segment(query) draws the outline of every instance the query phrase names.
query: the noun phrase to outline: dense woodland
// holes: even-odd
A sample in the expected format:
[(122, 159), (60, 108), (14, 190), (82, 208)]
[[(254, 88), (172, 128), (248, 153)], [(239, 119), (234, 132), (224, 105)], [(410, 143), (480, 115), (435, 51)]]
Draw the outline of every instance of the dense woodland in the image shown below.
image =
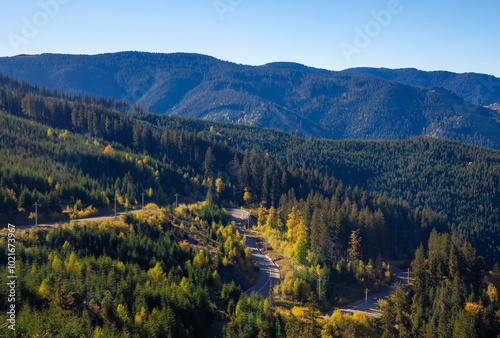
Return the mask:
[[(99, 223), (73, 224), (68, 227), (60, 226), (51, 230), (34, 229), (16, 233), (16, 267), (18, 276), (16, 336), (24, 335), (33, 336), (39, 335), (69, 337), (121, 337), (129, 335), (140, 337), (202, 337), (214, 335), (213, 324), (227, 319), (217, 310), (225, 302), (237, 302), (241, 291), (232, 284), (222, 284), (221, 273), (229, 269), (238, 269), (243, 273), (252, 275), (255, 268), (252, 255), (245, 247), (234, 225), (223, 226), (227, 219), (225, 215), (216, 223), (197, 215), (204, 209), (219, 210), (208, 202), (203, 205), (174, 210), (170, 208), (160, 210), (154, 205), (148, 205), (145, 214), (128, 214), (117, 220)], [(7, 242), (4, 236), (0, 240), (0, 256), (2, 263), (7, 261)], [(3, 296), (0, 305), (2, 312), (1, 318), (5, 323), (5, 313), (9, 305)], [(2, 294), (7, 294), (7, 284), (3, 282), (0, 288)], [(9, 270), (2, 268), (1, 277), (5, 281)], [(212, 213), (205, 210), (204, 214), (216, 217), (218, 212)]]
[(421, 246), (416, 250), (413, 266), (415, 281), (407, 290), (399, 289), (387, 300), (383, 300), (380, 304), (382, 312), (381, 323), (386, 337), (392, 337), (398, 334), (405, 336), (449, 337), (496, 337), (500, 331), (500, 305), (498, 297), (498, 289), (500, 281), (500, 269), (497, 262), (491, 272), (483, 271), (484, 263), (481, 257), (476, 255), (476, 251), (462, 237), (432, 232), (426, 247)]
[(343, 73), (352, 74), (363, 74), (376, 76), (388, 80), (424, 87), (441, 87), (453, 91), (465, 99), (475, 104), (483, 106), (491, 105), (500, 102), (500, 79), (491, 75), (472, 73), (466, 73), (460, 74), (444, 71), (438, 71), (428, 72), (415, 69), (401, 69), (371, 68), (354, 68), (343, 71)]
[[(278, 337), (390, 336), (400, 329), (404, 334), (444, 336), (451, 332), (475, 332), (480, 336), (497, 332), (497, 305), (491, 298), (496, 275), (487, 271), (485, 262), (472, 248), (482, 242), (474, 234), (484, 234), (491, 245), (477, 248), (494, 262), (498, 256), (496, 221), (485, 225), (479, 216), (496, 217), (498, 154), (494, 151), (449, 142), (421, 139), (399, 142), (340, 142), (298, 138), (291, 134), (168, 116), (160, 117), (143, 113), (145, 107), (127, 105), (124, 101), (61, 93), (4, 77), (0, 78), (0, 213), (5, 217), (17, 213), (29, 214), (37, 201), (42, 220), (59, 219), (64, 211), (73, 218), (111, 209), (115, 197), (122, 209), (139, 205), (142, 192), (147, 201), (168, 206), (162, 210), (152, 206), (149, 216), (128, 214), (117, 221), (19, 232), (17, 254), (21, 278), (18, 326), (25, 335), (59, 334), (63, 336), (121, 336), (127, 333), (137, 336), (176, 336)], [(241, 290), (253, 282), (257, 269), (235, 226), (229, 224), (221, 205), (245, 206), (256, 211), (256, 230), (266, 235), (272, 248), (294, 263), (295, 271), (286, 274), (267, 300), (257, 295), (245, 296)], [(394, 293), (416, 309), (404, 318), (419, 317), (409, 325), (392, 304), (400, 298), (392, 298), (382, 305), (382, 319), (369, 319), (362, 315), (351, 317), (336, 312), (329, 320), (318, 319), (320, 310), (342, 304), (337, 291), (342, 285), (377, 290), (392, 282), (391, 269), (386, 260), (414, 258), (415, 284), (407, 290)], [(447, 282), (460, 284), (460, 302), (438, 313), (437, 293)], [(446, 209), (481, 184), (476, 196), (485, 206), (472, 216), (465, 213), (473, 207), (462, 202), (453, 210)], [(453, 173), (458, 184), (452, 199), (445, 199), (444, 185)], [(472, 245), (459, 235), (440, 235), (432, 229), (446, 233), (457, 229), (471, 239)], [(0, 264), (5, 265), (6, 240), (0, 239)], [(419, 172), (431, 173), (426, 187), (418, 184)], [(415, 147), (430, 147), (429, 153), (415, 159)], [(173, 209), (176, 192), (188, 206)], [(469, 326), (461, 328), (457, 315), (467, 319)], [(420, 301), (413, 299), (425, 289)], [(2, 299), (2, 313), (8, 304)], [(317, 279), (321, 277), (321, 297)], [(456, 163), (457, 156), (466, 169)], [(251, 134), (256, 146), (250, 146)], [(435, 204), (441, 213), (432, 210)]]
[[(234, 224), (223, 226), (227, 218), (209, 194), (208, 200), (201, 204), (161, 209), (149, 204), (143, 214), (128, 214), (116, 220), (60, 226), (53, 229), (33, 229), (16, 232), (16, 267), (18, 274), (16, 335), (41, 335), (115, 337), (127, 335), (142, 337), (211, 337), (215, 336), (238, 337), (360, 337), (396, 336), (400, 329), (403, 336), (458, 337), (478, 337), (495, 336), (499, 333), (498, 316), (500, 309), (497, 292), (500, 274), (497, 264), (491, 273), (484, 270), (484, 263), (469, 244), (459, 237), (432, 232), (427, 244), (418, 248), (413, 266), (415, 281), (408, 290), (399, 289), (387, 300), (381, 301), (382, 317), (372, 320), (362, 315), (346, 315), (336, 312), (330, 318), (320, 319), (318, 311), (322, 301), (313, 294), (315, 283), (308, 281), (310, 273), (321, 273), (326, 279), (328, 267), (298, 270), (266, 299), (254, 294), (248, 298), (227, 276), (236, 270), (241, 275), (251, 275), (255, 269), (251, 253), (244, 246)], [(325, 282), (325, 288), (340, 282), (339, 277), (348, 278), (351, 270), (339, 260), (337, 264), (345, 273), (335, 275), (336, 282)], [(301, 218), (294, 209), (287, 223), (290, 239), (296, 230), (292, 223)], [(7, 242), (4, 234), (0, 239), (0, 260), (6, 262)], [(351, 251), (348, 255), (355, 274), (361, 272), (355, 252)], [(365, 271), (377, 271), (377, 262), (365, 265)], [(2, 299), (0, 305), (3, 317), (8, 304), (6, 299)], [(1, 283), (1, 294), (7, 294), (7, 283)], [(1, 278), (5, 280), (8, 270), (2, 267)], [(289, 299), (296, 299), (288, 306), (281, 305)], [(300, 263), (300, 249), (294, 259)], [(272, 214), (266, 217), (272, 224)], [(267, 222), (260, 227), (273, 226)], [(298, 242), (301, 235), (298, 228)]]
[[(34, 201), (42, 204), (41, 213), (56, 214), (67, 208), (80, 210), (91, 205), (95, 208), (110, 207), (115, 197), (126, 207), (137, 204), (141, 193), (145, 192), (149, 201), (163, 204), (173, 202), (175, 193), (179, 193), (188, 201), (203, 200), (209, 186), (217, 184), (219, 198), (224, 202), (250, 206), (260, 205), (283, 209), (282, 218), (286, 219), (290, 203), (307, 200), (310, 209), (331, 201), (342, 211), (328, 241), (322, 243), (321, 248), (337, 242), (338, 250), (344, 250), (351, 231), (359, 229), (367, 242), (379, 234), (369, 229), (374, 227), (373, 215), (379, 213), (378, 230), (388, 234), (385, 244), (365, 254), (367, 258), (408, 256), (433, 227), (446, 228), (446, 222), (431, 210), (413, 210), (405, 202), (398, 202), (348, 186), (316, 170), (285, 166), (254, 150), (243, 152), (229, 146), (227, 140), (213, 140), (193, 131), (188, 131), (179, 126), (161, 128), (135, 120), (132, 114), (125, 114), (107, 109), (95, 98), (65, 97), (54, 92), (58, 98), (32, 94), (38, 89), (13, 81), (0, 93), (2, 108), (12, 113), (3, 113), (0, 143), (3, 149), (1, 188), (5, 193), (1, 209), (4, 213), (15, 212), (17, 208), (30, 209)], [(317, 218), (311, 223), (312, 212), (306, 211), (307, 230), (317, 227), (332, 227), (329, 218)]]
[(161, 116), (145, 114), (139, 118), (161, 126), (173, 126), (181, 124), (189, 130), (215, 140), (228, 140), (229, 144), (244, 150), (255, 149), (259, 152), (267, 154), (284, 165), (297, 165), (303, 168), (310, 168), (320, 173), (335, 177), (345, 185), (353, 187), (357, 186), (366, 190), (377, 192), (391, 198), (407, 201), (411, 207), (423, 210), (429, 207), (447, 216), (452, 230), (464, 234), (467, 238), (491, 266), (498, 261), (500, 250), (500, 189), (500, 152), (494, 150), (472, 146), (466, 144), (432, 138), (414, 138), (404, 141), (336, 141), (312, 138), (304, 139), (293, 134), (266, 129), (183, 118), (176, 116)]

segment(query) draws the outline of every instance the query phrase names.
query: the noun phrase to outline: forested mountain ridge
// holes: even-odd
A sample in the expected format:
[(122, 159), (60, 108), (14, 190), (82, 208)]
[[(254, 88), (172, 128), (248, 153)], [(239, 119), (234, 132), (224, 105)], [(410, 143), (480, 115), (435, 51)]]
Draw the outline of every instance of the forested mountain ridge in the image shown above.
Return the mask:
[[(23, 290), (28, 296), (18, 319), (23, 332), (31, 335), (41, 331), (59, 334), (96, 331), (105, 336), (119, 336), (125, 332), (133, 332), (140, 336), (167, 336), (161, 332), (172, 332), (173, 336), (205, 336), (217, 317), (227, 325), (227, 337), (234, 337), (233, 331), (252, 330), (299, 332), (302, 328), (301, 319), (289, 328), (288, 321), (295, 322), (296, 313), (275, 319), (269, 303), (254, 295), (248, 300), (236, 286), (219, 284), (225, 281), (223, 267), (235, 265), (251, 269), (251, 261), (234, 226), (224, 227), (224, 214), (219, 203), (259, 207), (259, 220), (265, 219), (262, 229), (270, 234), (270, 242), (281, 241), (283, 249), (297, 261), (297, 273), (289, 276), (280, 288), (285, 300), (304, 304), (312, 299), (326, 305), (343, 301), (335, 287), (338, 283), (359, 285), (379, 289), (391, 280), (390, 266), (382, 260), (409, 257), (435, 227), (446, 232), (448, 225), (445, 217), (429, 209), (418, 210), (401, 201), (397, 201), (357, 188), (347, 187), (337, 180), (316, 170), (286, 166), (255, 150), (243, 151), (229, 145), (228, 140), (214, 139), (193, 131), (186, 117), (173, 127), (161, 126), (138, 119), (138, 115), (121, 113), (108, 108), (121, 104), (108, 99), (67, 94), (35, 87), (0, 76), (0, 200), (0, 216), (8, 218), (11, 213), (30, 209), (37, 201), (39, 217), (47, 219), (61, 213), (65, 207), (74, 214), (110, 207), (114, 198), (125, 208), (135, 205), (143, 192), (147, 202), (171, 204), (150, 219), (130, 214), (116, 221), (57, 229), (53, 231), (33, 229), (18, 234), (19, 261), (23, 262)], [(196, 202), (206, 198), (206, 203), (174, 209), (172, 196), (180, 191), (183, 202)], [(93, 296), (81, 281), (83, 277), (100, 285)], [(203, 312), (206, 316), (194, 326), (185, 319)], [(187, 229), (199, 239), (194, 248), (183, 240), (190, 239)], [(74, 308), (75, 301), (94, 318), (90, 320)], [(0, 252), (5, 253), (6, 240), (0, 237)], [(83, 293), (96, 302), (83, 302)], [(319, 274), (323, 280), (319, 285), (314, 278)], [(249, 312), (265, 317), (256, 320)], [(9, 305), (4, 300), (0, 305), (3, 310)]]
[[(31, 208), (35, 201), (44, 217), (60, 214), (65, 204), (75, 215), (94, 206), (109, 207), (115, 197), (123, 207), (130, 208), (144, 192), (147, 202), (170, 204), (161, 209), (149, 204), (145, 211), (96, 224), (72, 224), (51, 230), (43, 228), (16, 232), (16, 265), (20, 295), (16, 334), (111, 337), (131, 335), (141, 337), (163, 336), (192, 337), (222, 335), (226, 337), (313, 337), (343, 335), (376, 337), (395, 334), (396, 325), (405, 334), (410, 331), (446, 336), (450, 333), (471, 337), (498, 333), (498, 264), (491, 273), (485, 269), (484, 261), (460, 234), (438, 236), (436, 231), (459, 230), (480, 245), (476, 233), (492, 243), (483, 251), (497, 261), (495, 205), (498, 183), (498, 151), (447, 141), (418, 138), (406, 141), (339, 141), (308, 139), (273, 130), (166, 115), (123, 113), (113, 109), (129, 110), (126, 102), (50, 90), (0, 76), (0, 217)], [(231, 266), (245, 274), (253, 269), (250, 251), (244, 247), (235, 225), (224, 226), (226, 217), (220, 203), (245, 205), (258, 211), (256, 231), (264, 233), (283, 259), (289, 258), (295, 263), (266, 300), (255, 294), (248, 298), (224, 274)], [(369, 319), (361, 315), (345, 316), (337, 312), (329, 319), (318, 318), (319, 308), (331, 307), (345, 301), (344, 288), (377, 290), (391, 282), (391, 268), (383, 259), (411, 258), (419, 245), (429, 239), (428, 250), (422, 246), (416, 252), (415, 279), (424, 288), (416, 289), (421, 301), (400, 290), (383, 306), (381, 319)], [(414, 198), (421, 192), (446, 201), (442, 188), (448, 187), (462, 204), (470, 189), (481, 187), (475, 196), (485, 210), (473, 217), (491, 214), (492, 219), (477, 221), (484, 228), (476, 229), (465, 222), (458, 228), (428, 206), (448, 207), (436, 200), (415, 208), (404, 202), (340, 182), (335, 175), (352, 185), (357, 179), (373, 183), (386, 179), (389, 189)], [(7, 230), (0, 233), (1, 278), (7, 280)], [(173, 208), (173, 194), (180, 192), (185, 202), (207, 201)], [(430, 176), (423, 187), (414, 178), (414, 172)], [(9, 305), (5, 296), (0, 304), (3, 321)], [(2, 283), (0, 294), (8, 293), (7, 283)]]
[(332, 72), (286, 63), (277, 63), (255, 67), (240, 65), (197, 54), (158, 54), (130, 52), (89, 56), (44, 54), (37, 56), (20, 56), (9, 58), (0, 58), (0, 72), (35, 83), (69, 92), (82, 92), (136, 102), (144, 106), (150, 106), (154, 113), (170, 113), (212, 120), (242, 123), (296, 132), (302, 135), (338, 139), (405, 139), (411, 136), (423, 135), (451, 139), (478, 145), (500, 148), (500, 123), (496, 112), (482, 107), (472, 106), (461, 97), (443, 88), (422, 88), (383, 79), (379, 76), (341, 72)]
[[(181, 123), (171, 127), (161, 127), (136, 119), (135, 114), (123, 114), (104, 107), (109, 101), (88, 97), (84, 98), (35, 88), (24, 82), (19, 82), (0, 76), (0, 148), (0, 191), (3, 197), (0, 201), (0, 214), (5, 217), (20, 210), (30, 210), (35, 202), (42, 204), (39, 213), (47, 218), (58, 215), (68, 206), (70, 211), (78, 214), (85, 207), (109, 208), (115, 196), (120, 204), (127, 208), (137, 204), (141, 194), (145, 192), (147, 201), (163, 204), (173, 202), (178, 192), (186, 202), (202, 200), (210, 188), (216, 189), (219, 200), (228, 204), (255, 206), (260, 204), (270, 207), (307, 201), (330, 200), (337, 210), (339, 221), (335, 223), (339, 230), (322, 239), (322, 246), (337, 244), (339, 256), (345, 249), (350, 231), (360, 228), (365, 237), (373, 236), (371, 215), (380, 212), (385, 218), (379, 224), (387, 235), (387, 244), (373, 252), (368, 250), (365, 257), (393, 257), (409, 255), (434, 227), (447, 229), (445, 218), (429, 210), (411, 209), (405, 202), (392, 200), (357, 188), (346, 187), (334, 178), (311, 169), (286, 166), (254, 150), (243, 152), (229, 145), (227, 140), (215, 140), (184, 128)], [(310, 228), (333, 226), (325, 220), (308, 223)], [(363, 220), (357, 221), (361, 212), (364, 216)], [(280, 209), (283, 219), (288, 215)], [(348, 214), (353, 218), (349, 221), (345, 219)]]
[[(302, 138), (289, 133), (238, 125), (211, 122), (174, 116), (125, 114), (114, 111), (109, 107), (120, 107), (123, 102), (55, 92), (1, 77), (0, 108), (18, 117), (42, 123), (53, 129), (50, 136), (47, 130), (28, 130), (11, 127), (24, 121), (14, 122), (11, 118), (2, 120), (4, 136), (0, 140), (10, 152), (3, 152), (3, 203), (0, 207), (1, 214), (16, 211), (18, 207), (26, 209), (42, 196), (56, 211), (61, 202), (74, 207), (80, 198), (86, 206), (107, 207), (117, 191), (123, 203), (135, 204), (141, 192), (152, 190), (155, 202), (172, 201), (174, 193), (179, 192), (191, 200), (199, 200), (205, 193), (204, 180), (220, 173), (228, 186), (222, 197), (243, 203), (244, 188), (249, 189), (254, 202), (277, 206), (281, 196), (293, 187), (298, 199), (306, 199), (312, 189), (328, 195), (334, 191), (340, 179), (344, 186), (358, 187), (409, 202), (412, 207), (424, 210), (429, 207), (447, 215), (454, 230), (463, 233), (492, 265), (498, 258), (499, 190), (498, 151), (435, 139), (417, 139), (390, 142), (336, 141)], [(110, 160), (123, 171), (103, 174), (97, 170)], [(264, 169), (245, 170), (245, 175), (237, 175), (241, 170), (234, 168), (233, 163), (249, 165), (254, 162)], [(210, 147), (218, 170), (208, 170), (204, 163)], [(106, 156), (103, 152), (108, 142), (115, 152), (115, 156)], [(36, 159), (31, 165), (19, 166), (21, 159), (29, 161)], [(32, 173), (27, 172), (30, 167), (41, 169)], [(82, 150), (84, 155), (74, 156)], [(269, 158), (258, 154), (270, 154)], [(147, 173), (154, 173), (154, 179)]]
[(342, 181), (345, 185), (361, 187), (370, 191), (376, 191), (389, 197), (406, 201), (412, 206), (423, 209), (430, 206), (434, 209), (448, 216), (454, 230), (466, 235), (468, 239), (491, 264), (498, 261), (500, 250), (500, 240), (498, 228), (500, 221), (500, 151), (473, 146), (453, 141), (419, 137), (403, 141), (341, 141), (299, 137), (290, 133), (267, 129), (184, 118), (176, 116), (158, 116), (151, 113), (138, 117), (160, 126), (172, 126), (181, 124), (189, 130), (213, 139), (226, 139), (229, 143), (242, 149), (255, 149), (286, 165), (293, 164), (331, 175)]
[(464, 99), (472, 103), (482, 106), (487, 106), (495, 104), (500, 104), (500, 79), (491, 75), (472, 73), (466, 73), (460, 74), (444, 71), (432, 71), (428, 72), (419, 70), (413, 68), (399, 69), (373, 68), (352, 68), (341, 72), (348, 74), (362, 74), (376, 76), (387, 80), (399, 82), (422, 87), (440, 87), (452, 91)]
[(488, 106), (496, 104), (500, 104), (500, 79), (491, 75), (475, 73), (457, 73), (446, 71), (424, 71), (413, 68), (392, 69), (384, 68), (374, 68), (364, 67), (352, 68), (341, 71), (332, 71), (310, 67), (301, 64), (289, 62), (276, 62), (265, 65), (275, 69), (284, 69), (297, 70), (309, 73), (330, 76), (337, 74), (358, 74), (373, 76), (388, 80), (425, 88), (436, 87), (444, 88), (453, 92), (469, 102), (481, 106)]

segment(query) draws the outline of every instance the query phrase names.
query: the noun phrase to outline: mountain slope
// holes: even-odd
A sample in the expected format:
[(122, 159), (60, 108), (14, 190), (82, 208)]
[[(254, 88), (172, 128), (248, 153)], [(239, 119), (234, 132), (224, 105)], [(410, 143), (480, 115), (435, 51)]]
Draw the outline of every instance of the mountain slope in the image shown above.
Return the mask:
[(391, 198), (407, 201), (411, 206), (425, 209), (429, 207), (448, 216), (453, 230), (463, 234), (491, 264), (498, 260), (500, 249), (500, 188), (500, 151), (440, 139), (419, 137), (401, 141), (347, 141), (316, 139), (306, 139), (291, 134), (278, 131), (238, 125), (197, 120), (189, 120), (176, 116), (158, 116), (146, 114), (140, 118), (160, 126), (173, 126), (181, 124), (190, 131), (215, 140), (228, 140), (230, 145), (247, 150), (255, 149), (286, 165), (310, 168), (322, 173), (327, 173), (342, 181), (347, 186), (356, 186), (369, 191), (375, 191)]
[(256, 67), (239, 65), (196, 54), (158, 54), (131, 52), (90, 56), (45, 54), (37, 56), (21, 56), (9, 58), (0, 58), (0, 72), (45, 86), (71, 92), (86, 92), (90, 94), (129, 100), (152, 108), (154, 113), (169, 113), (219, 121), (235, 122), (296, 132), (302, 135), (340, 139), (402, 139), (417, 135), (431, 135), (496, 148), (500, 148), (500, 125), (497, 112), (479, 107), (472, 109), (462, 98), (447, 90), (439, 88), (421, 88), (386, 80), (372, 75), (335, 73), (293, 64), (272, 64)]
[(411, 68), (405, 69), (365, 68), (354, 68), (340, 72), (346, 74), (361, 74), (375, 76), (384, 79), (422, 87), (442, 87), (455, 93), (464, 99), (477, 105), (483, 106), (487, 106), (500, 103), (500, 79), (490, 75), (473, 73), (466, 73), (460, 74), (443, 71), (437, 71), (427, 72)]
[[(176, 194), (181, 194), (180, 202), (199, 201), (203, 196), (226, 205), (244, 204), (251, 208), (260, 205), (281, 207), (269, 209), (281, 214), (280, 219), (286, 219), (294, 206), (308, 204), (309, 208), (322, 205), (334, 223), (304, 211), (304, 221), (309, 230), (311, 246), (319, 250), (316, 254), (318, 265), (345, 257), (351, 231), (358, 230), (368, 244), (378, 237), (379, 245), (367, 245), (362, 252), (364, 258), (411, 256), (420, 242), (428, 237), (432, 228), (448, 229), (446, 218), (429, 210), (411, 209), (408, 204), (355, 188), (346, 188), (334, 178), (321, 174), (316, 170), (287, 167), (254, 150), (244, 152), (228, 145), (230, 139), (213, 139), (189, 130), (192, 119), (183, 118), (173, 127), (160, 127), (139, 119), (136, 114), (123, 114), (105, 108), (94, 98), (73, 98), (62, 92), (46, 93), (27, 84), (0, 77), (0, 180), (0, 216), (4, 224), (13, 223), (12, 217), (21, 213), (27, 217), (35, 202), (39, 205), (38, 212), (45, 223), (50, 218), (61, 218), (65, 206), (64, 214), (94, 213), (120, 205), (126, 208), (140, 204), (141, 195), (146, 202), (166, 203), (176, 201)], [(208, 210), (202, 215), (209, 226), (218, 216)], [(284, 230), (279, 221), (275, 224), (278, 230)], [(149, 114), (153, 119), (163, 116)]]

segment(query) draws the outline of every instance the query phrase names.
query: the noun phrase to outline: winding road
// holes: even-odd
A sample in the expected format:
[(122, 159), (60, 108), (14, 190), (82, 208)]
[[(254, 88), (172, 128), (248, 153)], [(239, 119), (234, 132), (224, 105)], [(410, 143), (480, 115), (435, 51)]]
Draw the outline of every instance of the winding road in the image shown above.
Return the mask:
[[(61, 225), (68, 224), (72, 221), (76, 222), (91, 221), (96, 221), (113, 218), (115, 217), (114, 214), (110, 214), (112, 215), (106, 215), (87, 218), (77, 219), (72, 220), (68, 221), (62, 221), (49, 223), (45, 223), (36, 225), (25, 225), (15, 227), (18, 229), (28, 229), (34, 227), (49, 227), (55, 225)], [(132, 212), (132, 213), (142, 211), (140, 210), (131, 210), (129, 211), (117, 212), (117, 216), (125, 215), (126, 214)]]
[[(253, 238), (246, 236), (245, 244), (252, 250), (253, 257), (258, 264), (260, 269), (259, 279), (256, 284), (245, 291), (248, 296), (253, 292), (259, 293), (264, 297), (268, 297), (269, 293), (270, 285), (275, 285), (280, 282), (280, 269), (269, 257), (262, 252)], [(378, 300), (388, 298), (398, 284), (401, 284), (404, 288), (408, 283), (407, 273), (395, 267), (396, 277), (392, 285), (378, 293), (369, 296), (365, 302), (365, 297), (340, 308), (341, 312), (346, 313), (350, 313), (361, 312), (369, 316), (376, 317), (381, 313), (373, 310), (378, 304)], [(231, 215), (231, 221), (235, 221), (241, 236), (244, 237), (244, 231), (241, 226), (249, 219), (250, 213), (244, 210), (238, 209), (226, 209)], [(96, 221), (114, 217), (114, 215), (108, 215), (83, 219), (73, 220), (77, 222), (84, 221)], [(60, 224), (66, 224), (71, 223), (67, 221), (41, 224), (37, 227), (45, 227)], [(25, 229), (35, 227), (35, 225), (25, 225), (16, 227), (19, 229)], [(335, 310), (331, 310), (322, 314), (324, 316), (331, 316)], [(118, 212), (117, 216), (126, 214), (128, 212)], [(130, 212), (137, 212), (141, 210), (127, 211)]]
[[(350, 313), (361, 312), (371, 317), (376, 317), (380, 315), (380, 312), (372, 310), (378, 306), (378, 300), (388, 298), (390, 294), (394, 291), (398, 284), (400, 284), (404, 287), (408, 285), (408, 276), (406, 272), (400, 269), (395, 268), (395, 272), (396, 276), (394, 281), (392, 285), (381, 291), (368, 297), (365, 304), (365, 297), (359, 300), (351, 303), (345, 306), (340, 308), (340, 311), (344, 313)], [(332, 310), (321, 314), (324, 316), (331, 316), (335, 310)]]
[[(260, 269), (260, 273), (258, 282), (247, 290), (245, 292), (248, 296), (253, 292), (261, 294), (264, 298), (269, 295), (270, 284), (275, 285), (280, 282), (280, 269), (269, 257), (262, 252), (253, 238), (246, 236), (245, 244), (252, 250), (253, 257), (258, 264)], [(231, 215), (231, 221), (235, 221), (241, 236), (244, 237), (244, 231), (241, 226), (250, 217), (250, 213), (246, 211), (238, 209), (226, 209)]]

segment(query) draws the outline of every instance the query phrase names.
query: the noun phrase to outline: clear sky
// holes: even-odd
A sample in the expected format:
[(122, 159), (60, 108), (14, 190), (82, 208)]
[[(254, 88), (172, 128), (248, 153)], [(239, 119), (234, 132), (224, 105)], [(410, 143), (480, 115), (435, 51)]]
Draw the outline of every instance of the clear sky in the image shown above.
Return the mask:
[(412, 67), (424, 70), (447, 70), (457, 72), (477, 72), (500, 76), (500, 0), (311, 0), (307, 1), (283, 0), (95, 0), (33, 0), (11, 1), (2, 0), (0, 7), (0, 56), (48, 53), (93, 54), (122, 51), (177, 52), (192, 52), (211, 55), (220, 59), (251, 65), (258, 65), (276, 61), (293, 61), (316, 67), (337, 70), (360, 66), (397, 68)]

